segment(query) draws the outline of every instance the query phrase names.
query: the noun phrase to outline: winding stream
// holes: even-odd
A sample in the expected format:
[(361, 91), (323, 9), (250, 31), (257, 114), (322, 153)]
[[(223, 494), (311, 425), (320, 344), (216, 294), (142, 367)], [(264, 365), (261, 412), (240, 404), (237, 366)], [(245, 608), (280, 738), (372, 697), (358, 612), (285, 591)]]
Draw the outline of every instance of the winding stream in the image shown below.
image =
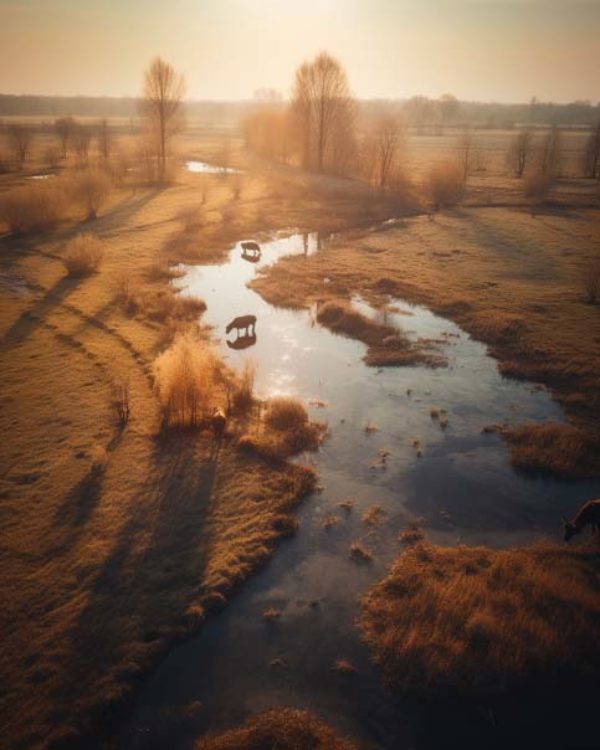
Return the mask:
[[(510, 466), (506, 448), (497, 436), (481, 434), (488, 423), (562, 418), (559, 408), (544, 390), (501, 377), (484, 347), (450, 322), (422, 308), (394, 299), (386, 321), (415, 337), (439, 338), (449, 366), (435, 370), (419, 367), (376, 369), (363, 364), (364, 344), (335, 335), (315, 323), (313, 312), (276, 309), (246, 286), (258, 269), (285, 255), (328, 251), (317, 235), (290, 234), (261, 244), (262, 255), (255, 263), (244, 259), (238, 243), (224, 265), (185, 267), (184, 291), (206, 300), (205, 322), (212, 324), (223, 355), (237, 368), (250, 356), (257, 365), (256, 389), (260, 395), (293, 394), (310, 404), (311, 417), (329, 423), (330, 435), (320, 451), (300, 458), (316, 467), (324, 490), (308, 498), (299, 509), (300, 530), (295, 538), (282, 544), (269, 565), (241, 588), (224, 612), (211, 618), (198, 636), (174, 650), (158, 668), (141, 693), (121, 747), (187, 749), (202, 731), (225, 728), (262, 709), (287, 705), (312, 709), (329, 723), (376, 748), (490, 747), (499, 733), (495, 720), (481, 707), (465, 713), (448, 708), (431, 708), (406, 700), (395, 703), (385, 690), (353, 623), (358, 613), (357, 599), (383, 572), (401, 548), (396, 535), (408, 522), (419, 518), (432, 541), (453, 546), (458, 543), (509, 546), (560, 534), (559, 519), (600, 488), (597, 483), (568, 483), (516, 473)], [(224, 328), (236, 315), (256, 315), (256, 341), (243, 350), (228, 347)], [(359, 539), (373, 551), (373, 562), (358, 564), (348, 556), (349, 545)], [(380, 526), (368, 527), (361, 518), (375, 504), (382, 509)], [(330, 668), (340, 658), (349, 659), (358, 672), (342, 676)], [(283, 612), (279, 622), (266, 624), (261, 613), (270, 606)], [(429, 415), (432, 407), (447, 410), (447, 428)], [(323, 519), (332, 512), (341, 519), (332, 529), (322, 529)], [(349, 497), (355, 502), (351, 512), (342, 511), (336, 504)], [(369, 315), (380, 315), (359, 298), (353, 302)], [(378, 451), (390, 451), (383, 465)], [(378, 430), (364, 431), (368, 422)]]

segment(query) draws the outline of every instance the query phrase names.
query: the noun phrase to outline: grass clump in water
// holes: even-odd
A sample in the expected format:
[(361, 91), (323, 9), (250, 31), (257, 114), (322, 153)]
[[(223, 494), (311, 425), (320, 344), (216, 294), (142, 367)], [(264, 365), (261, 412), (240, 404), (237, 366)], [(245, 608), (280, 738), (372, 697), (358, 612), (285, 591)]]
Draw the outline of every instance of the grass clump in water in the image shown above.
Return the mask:
[(600, 666), (600, 647), (597, 636), (600, 623), (600, 563), (596, 547), (572, 549), (548, 543), (519, 549), (497, 550), (484, 547), (443, 548), (419, 541), (403, 551), (382, 581), (374, 586), (363, 599), (360, 626), (376, 662), (381, 665), (388, 682), (397, 689), (431, 695), (495, 693), (528, 681), (540, 683), (549, 678), (594, 676)]

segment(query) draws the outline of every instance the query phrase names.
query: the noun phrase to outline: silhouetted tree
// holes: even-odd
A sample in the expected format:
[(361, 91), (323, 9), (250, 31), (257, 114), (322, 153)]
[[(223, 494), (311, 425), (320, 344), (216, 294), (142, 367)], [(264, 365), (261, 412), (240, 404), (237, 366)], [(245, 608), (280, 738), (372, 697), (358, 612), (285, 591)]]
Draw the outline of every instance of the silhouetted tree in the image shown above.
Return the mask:
[(185, 87), (184, 78), (168, 63), (157, 56), (151, 63), (145, 74), (141, 110), (146, 120), (149, 132), (155, 143), (160, 179), (164, 180), (166, 173), (166, 163), (169, 143), (172, 137), (181, 127), (181, 105)]
[(89, 152), (91, 140), (91, 132), (89, 127), (81, 124), (76, 124), (72, 134), (72, 142), (76, 157), (77, 164), (79, 167), (83, 167), (87, 166), (89, 157)]
[(560, 130), (554, 125), (543, 139), (539, 159), (539, 168), (540, 174), (547, 178), (552, 179), (557, 176), (560, 168), (560, 163), (562, 147), (562, 142)]
[(438, 101), (438, 108), (441, 120), (441, 132), (443, 133), (443, 128), (454, 119), (459, 109), (459, 102), (452, 94), (443, 94)]

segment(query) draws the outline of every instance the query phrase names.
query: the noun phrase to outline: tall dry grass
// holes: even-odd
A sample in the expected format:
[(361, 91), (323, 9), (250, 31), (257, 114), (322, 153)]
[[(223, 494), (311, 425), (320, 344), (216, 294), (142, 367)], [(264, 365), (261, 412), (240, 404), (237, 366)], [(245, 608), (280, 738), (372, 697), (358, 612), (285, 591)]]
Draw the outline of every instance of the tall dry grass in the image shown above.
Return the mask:
[(384, 579), (373, 587), (363, 599), (360, 623), (363, 635), (389, 683), (397, 689), (447, 697), (453, 694), (480, 695), (550, 678), (594, 675), (600, 667), (600, 584), (598, 576), (600, 561), (597, 548), (573, 548), (547, 543), (520, 549), (496, 550), (484, 547), (441, 548), (420, 541), (408, 548), (399, 556)]
[(69, 202), (63, 182), (56, 180), (41, 181), (7, 191), (0, 196), (0, 219), (12, 234), (24, 235), (53, 229), (57, 226), (66, 218), (69, 207)]
[(104, 253), (103, 243), (96, 237), (90, 234), (81, 234), (70, 240), (67, 245), (65, 254), (63, 258), (63, 263), (67, 271), (67, 275), (71, 277), (80, 277), (92, 274), (98, 270), (101, 264)]
[(194, 745), (194, 750), (356, 750), (356, 746), (349, 740), (340, 737), (330, 728), (311, 713), (295, 709), (287, 708), (272, 710), (251, 718), (241, 727), (227, 731), (223, 734), (210, 736), (200, 740)]
[(192, 427), (200, 425), (209, 415), (218, 404), (217, 377), (219, 366), (218, 359), (211, 347), (189, 332), (177, 338), (172, 345), (155, 360), (153, 367), (157, 392), (162, 410), (164, 427)]
[(82, 206), (87, 220), (92, 220), (96, 218), (99, 212), (106, 202), (110, 191), (111, 185), (109, 177), (105, 171), (98, 169), (86, 169), (78, 173), (71, 178), (70, 189), (73, 201), (78, 203)]

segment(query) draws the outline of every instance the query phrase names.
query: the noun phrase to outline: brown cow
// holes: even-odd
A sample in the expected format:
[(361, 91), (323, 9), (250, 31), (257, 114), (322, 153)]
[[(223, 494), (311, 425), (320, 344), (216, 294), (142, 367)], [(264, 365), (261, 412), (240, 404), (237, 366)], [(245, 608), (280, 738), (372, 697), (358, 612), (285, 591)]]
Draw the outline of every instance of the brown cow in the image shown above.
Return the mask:
[(587, 525), (591, 526), (592, 533), (600, 530), (600, 499), (594, 499), (583, 504), (571, 522), (563, 517), (563, 522), (565, 530), (564, 540), (569, 541), (575, 535), (581, 532)]

